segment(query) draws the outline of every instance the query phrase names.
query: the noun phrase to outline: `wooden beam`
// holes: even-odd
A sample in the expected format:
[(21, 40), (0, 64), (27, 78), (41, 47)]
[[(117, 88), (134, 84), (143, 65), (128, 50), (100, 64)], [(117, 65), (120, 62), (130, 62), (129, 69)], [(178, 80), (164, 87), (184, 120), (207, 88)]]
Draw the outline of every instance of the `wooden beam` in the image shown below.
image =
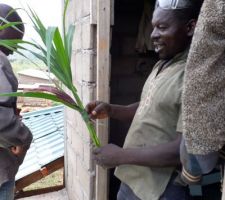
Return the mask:
[(33, 173), (27, 176), (16, 181), (16, 192), (19, 191), (24, 190), (22, 189), (37, 181), (52, 173), (61, 168), (64, 167), (64, 157), (62, 157), (46, 165), (40, 170)]
[[(97, 0), (91, 0), (91, 4), (90, 8), (91, 6), (90, 10), (91, 8), (90, 13), (90, 24), (95, 25), (97, 24)], [(110, 0), (111, 11), (110, 15), (111, 13), (110, 19), (111, 17), (110, 22), (111, 20), (111, 25), (114, 25), (114, 8), (115, 0)]]
[(27, 197), (31, 197), (32, 196), (44, 194), (52, 192), (55, 192), (63, 189), (66, 187), (63, 185), (58, 185), (60, 186), (56, 186), (44, 188), (34, 190), (24, 191), (20, 191), (16, 193), (15, 198), (16, 199)]
[(91, 0), (91, 4), (90, 8), (91, 6), (90, 15), (90, 24), (95, 25), (97, 24), (97, 0)]
[(110, 21), (111, 25), (114, 25), (115, 20), (114, 22), (115, 18), (114, 16), (115, 12), (114, 13), (115, 5), (115, 0), (110, 0), (111, 5), (110, 6), (110, 10), (111, 8), (110, 13), (111, 17), (110, 15)]
[[(225, 200), (225, 177), (223, 174), (223, 178), (222, 183), (223, 181), (222, 190), (222, 200)], [(224, 171), (222, 172), (224, 175), (225, 171), (225, 167), (224, 169), (220, 169)]]
[[(110, 26), (111, 22), (111, 0), (98, 0), (97, 3), (97, 99), (105, 102), (109, 102), (110, 92), (109, 84), (110, 80), (110, 69), (111, 65), (110, 54), (111, 34), (111, 30)], [(96, 195), (95, 199), (102, 200), (108, 200), (108, 175), (107, 170), (102, 169), (101, 167), (96, 167)], [(97, 121), (96, 129), (102, 145), (108, 144), (108, 120), (101, 120), (101, 124)]]

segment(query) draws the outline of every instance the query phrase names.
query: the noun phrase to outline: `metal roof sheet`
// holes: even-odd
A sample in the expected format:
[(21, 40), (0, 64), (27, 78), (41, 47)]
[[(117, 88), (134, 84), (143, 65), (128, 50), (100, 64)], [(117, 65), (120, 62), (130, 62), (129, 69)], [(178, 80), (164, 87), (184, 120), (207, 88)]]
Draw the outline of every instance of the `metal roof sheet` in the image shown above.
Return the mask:
[(58, 106), (50, 108), (41, 110), (27, 113), (23, 114), (23, 122), (29, 127), (32, 132), (33, 136), (33, 140), (30, 148), (28, 151), (23, 163), (20, 167), (18, 172), (16, 176), (16, 180), (20, 179), (34, 172), (39, 171), (42, 167), (51, 162), (63, 156), (64, 154), (64, 106)]
[(49, 80), (49, 75), (51, 79), (54, 79), (55, 78), (54, 74), (44, 71), (35, 69), (26, 69), (18, 72), (19, 75), (23, 75), (33, 77), (42, 79)]

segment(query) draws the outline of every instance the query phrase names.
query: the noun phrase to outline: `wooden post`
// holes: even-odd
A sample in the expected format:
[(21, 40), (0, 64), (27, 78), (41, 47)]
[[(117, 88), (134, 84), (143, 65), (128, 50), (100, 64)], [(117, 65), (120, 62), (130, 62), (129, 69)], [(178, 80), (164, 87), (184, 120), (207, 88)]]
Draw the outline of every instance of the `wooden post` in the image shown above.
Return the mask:
[[(223, 176), (223, 185), (221, 186), (222, 188), (222, 200), (225, 200), (225, 177), (223, 173), (224, 178)], [(224, 171), (222, 172), (225, 173), (225, 167), (224, 169), (220, 169)]]
[[(109, 102), (110, 91), (109, 87), (110, 75), (110, 52), (111, 34), (110, 30), (111, 16), (111, 0), (97, 0), (97, 99), (102, 101)], [(108, 200), (108, 172), (100, 167), (97, 167), (96, 172), (96, 195), (95, 199), (100, 200)], [(107, 144), (108, 142), (108, 120), (101, 120), (100, 124), (97, 120), (97, 132), (100, 139), (102, 145)]]

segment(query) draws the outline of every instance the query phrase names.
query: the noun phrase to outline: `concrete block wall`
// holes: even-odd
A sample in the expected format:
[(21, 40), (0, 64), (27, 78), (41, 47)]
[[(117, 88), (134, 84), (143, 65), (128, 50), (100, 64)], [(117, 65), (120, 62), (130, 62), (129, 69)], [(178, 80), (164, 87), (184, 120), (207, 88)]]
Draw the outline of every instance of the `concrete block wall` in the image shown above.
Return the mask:
[[(66, 111), (66, 121), (65, 125), (66, 129), (65, 144), (66, 148), (65, 159), (65, 179), (67, 192), (70, 200), (89, 200), (94, 199), (95, 177), (95, 173), (94, 166), (91, 159), (91, 141), (85, 124), (78, 113), (68, 108)], [(96, 82), (95, 78), (96, 58), (96, 44), (95, 36), (96, 27), (90, 23), (91, 0), (70, 0), (67, 16), (67, 25), (71, 23), (75, 25), (75, 33), (73, 42), (72, 69), (74, 83), (82, 100), (84, 105), (95, 98)]]

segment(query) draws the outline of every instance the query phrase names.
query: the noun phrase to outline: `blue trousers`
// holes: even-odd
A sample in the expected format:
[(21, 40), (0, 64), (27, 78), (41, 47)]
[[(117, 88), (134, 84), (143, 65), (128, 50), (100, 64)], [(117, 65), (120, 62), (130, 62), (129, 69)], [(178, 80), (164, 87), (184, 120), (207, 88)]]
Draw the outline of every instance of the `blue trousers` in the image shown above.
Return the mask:
[(0, 188), (0, 200), (14, 200), (14, 192), (15, 182), (13, 179), (12, 181), (8, 181), (2, 184), (2, 186)]
[[(189, 194), (189, 188), (184, 186), (176, 185), (174, 183), (175, 176), (172, 176), (164, 192), (160, 198), (158, 199), (161, 200), (192, 200), (192, 198)], [(123, 183), (122, 182), (119, 191), (117, 195), (117, 200), (140, 200), (127, 185)]]

